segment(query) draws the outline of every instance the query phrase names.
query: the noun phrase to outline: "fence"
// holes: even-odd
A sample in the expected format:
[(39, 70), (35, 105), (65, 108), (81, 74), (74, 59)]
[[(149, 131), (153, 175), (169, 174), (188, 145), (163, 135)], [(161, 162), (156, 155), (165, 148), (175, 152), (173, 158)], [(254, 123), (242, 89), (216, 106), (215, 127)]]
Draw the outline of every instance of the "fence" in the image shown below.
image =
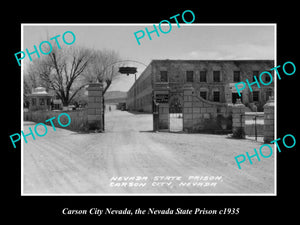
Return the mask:
[(245, 134), (248, 136), (264, 136), (264, 112), (245, 112)]
[[(239, 101), (233, 107), (232, 113), (233, 123), (232, 127), (233, 129), (233, 133), (235, 134), (241, 133), (240, 137), (244, 137), (244, 135), (255, 136), (255, 128), (256, 128), (257, 136), (264, 136), (264, 142), (267, 143), (274, 140), (274, 134), (275, 130), (274, 128), (275, 120), (274, 107), (275, 105), (273, 96), (271, 96), (268, 101), (264, 106), (264, 112), (247, 112), (247, 107)], [(256, 117), (256, 127), (255, 125), (255, 120), (252, 119)]]

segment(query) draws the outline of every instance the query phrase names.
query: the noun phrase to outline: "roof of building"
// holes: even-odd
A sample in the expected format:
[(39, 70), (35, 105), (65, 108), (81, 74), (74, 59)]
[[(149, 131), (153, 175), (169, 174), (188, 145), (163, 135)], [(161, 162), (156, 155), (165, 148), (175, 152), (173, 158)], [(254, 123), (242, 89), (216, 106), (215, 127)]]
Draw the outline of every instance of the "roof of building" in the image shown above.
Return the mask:
[(166, 61), (173, 62), (193, 62), (191, 63), (200, 62), (264, 62), (262, 61), (268, 62), (275, 61), (272, 59), (201, 59), (197, 60), (191, 59), (154, 59), (150, 62), (168, 62)]
[(48, 96), (52, 96), (54, 95), (49, 93), (45, 90), (47, 89), (43, 87), (36, 87), (38, 88), (34, 88), (32, 91), (32, 93), (27, 95), (28, 96), (46, 96), (44, 97)]

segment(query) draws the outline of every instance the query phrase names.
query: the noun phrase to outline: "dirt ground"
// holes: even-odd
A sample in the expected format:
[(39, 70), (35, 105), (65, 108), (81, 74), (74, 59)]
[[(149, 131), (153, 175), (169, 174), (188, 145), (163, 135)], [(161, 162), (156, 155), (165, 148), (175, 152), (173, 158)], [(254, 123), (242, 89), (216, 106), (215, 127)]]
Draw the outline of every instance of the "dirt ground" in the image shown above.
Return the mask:
[[(34, 140), (28, 136), (28, 143), (23, 142), (23, 194), (157, 194), (274, 194), (274, 155), (269, 158), (261, 158), (259, 162), (255, 157), (251, 166), (248, 161), (241, 164), (242, 169), (238, 169), (234, 157), (247, 151), (251, 154), (254, 148), (258, 149), (262, 143), (251, 140), (241, 140), (231, 139), (226, 135), (191, 134), (162, 132), (152, 132), (152, 114), (135, 114), (124, 111), (114, 110), (106, 113), (106, 133), (97, 133), (81, 134), (56, 127), (56, 132), (48, 125), (48, 133), (43, 137), (38, 137)], [(24, 122), (23, 130), (25, 134), (29, 133), (28, 128), (34, 128), (35, 122)], [(42, 133), (43, 126), (38, 126)]]

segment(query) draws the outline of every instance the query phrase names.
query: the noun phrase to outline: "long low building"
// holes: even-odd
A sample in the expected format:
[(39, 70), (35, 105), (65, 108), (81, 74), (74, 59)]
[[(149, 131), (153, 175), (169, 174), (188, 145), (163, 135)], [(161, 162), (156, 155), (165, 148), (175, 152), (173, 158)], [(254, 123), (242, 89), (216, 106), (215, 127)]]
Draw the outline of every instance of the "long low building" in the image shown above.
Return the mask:
[[(256, 81), (252, 78), (256, 75), (257, 79), (262, 71), (270, 71), (274, 66), (274, 60), (152, 60), (127, 93), (127, 109), (131, 111), (137, 111), (152, 112), (152, 101), (153, 91), (160, 85), (168, 85), (170, 92), (169, 100), (170, 110), (180, 111), (182, 109), (183, 95), (183, 88), (186, 83), (190, 84), (202, 98), (210, 101), (224, 103), (235, 103), (239, 96), (234, 85), (239, 82), (244, 81), (248, 79), (250, 83)], [(273, 82), (267, 86), (261, 85), (261, 89), (255, 84), (251, 86), (253, 90), (252, 92), (247, 88), (243, 89), (241, 100), (247, 107), (254, 111), (263, 111), (263, 105), (268, 101), (269, 97), (274, 95), (274, 87)], [(268, 83), (270, 78), (269, 76), (263, 76), (264, 83)], [(273, 78), (275, 74), (271, 71)]]

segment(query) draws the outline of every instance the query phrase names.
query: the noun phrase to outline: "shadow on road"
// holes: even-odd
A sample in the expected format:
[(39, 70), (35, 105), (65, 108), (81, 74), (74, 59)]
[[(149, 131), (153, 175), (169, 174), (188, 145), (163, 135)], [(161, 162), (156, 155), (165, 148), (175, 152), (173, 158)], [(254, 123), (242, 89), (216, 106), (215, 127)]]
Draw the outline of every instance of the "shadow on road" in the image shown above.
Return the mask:
[(143, 130), (138, 132), (143, 133), (157, 133), (155, 131), (151, 130), (147, 130), (143, 131)]
[(126, 111), (130, 114), (136, 115), (143, 114), (151, 114), (152, 116), (152, 113), (146, 112), (130, 111)]
[(167, 133), (182, 134), (188, 134), (186, 132), (182, 131), (174, 131), (164, 130), (156, 131), (150, 130), (147, 130), (143, 131), (138, 131), (141, 133)]

